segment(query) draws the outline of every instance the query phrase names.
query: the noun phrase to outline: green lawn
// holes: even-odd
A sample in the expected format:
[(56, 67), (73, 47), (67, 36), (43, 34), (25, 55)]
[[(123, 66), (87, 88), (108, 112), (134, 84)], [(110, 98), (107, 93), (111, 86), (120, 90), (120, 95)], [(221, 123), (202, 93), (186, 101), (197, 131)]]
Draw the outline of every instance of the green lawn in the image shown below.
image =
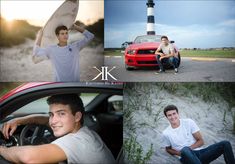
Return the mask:
[(121, 50), (105, 50), (104, 53), (105, 56), (120, 56), (125, 54), (121, 53)]
[[(235, 50), (181, 50), (180, 52), (182, 57), (204, 57), (221, 58), (235, 58)], [(121, 52), (121, 50), (105, 50), (104, 53), (105, 56), (119, 56), (124, 55)]]
[(182, 50), (181, 52), (180, 50), (181, 56), (186, 57), (204, 57), (221, 58), (235, 58), (235, 50)]

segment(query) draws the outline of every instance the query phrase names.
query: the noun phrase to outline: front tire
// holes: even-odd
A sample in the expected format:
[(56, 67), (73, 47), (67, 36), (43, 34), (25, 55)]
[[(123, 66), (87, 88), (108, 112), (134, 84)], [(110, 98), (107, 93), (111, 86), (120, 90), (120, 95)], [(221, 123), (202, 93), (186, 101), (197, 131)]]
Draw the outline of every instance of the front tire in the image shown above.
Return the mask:
[(134, 70), (134, 68), (129, 66), (125, 63), (125, 69), (128, 71)]
[(179, 67), (181, 63), (181, 57), (180, 53), (178, 53), (178, 57), (179, 61), (178, 66)]

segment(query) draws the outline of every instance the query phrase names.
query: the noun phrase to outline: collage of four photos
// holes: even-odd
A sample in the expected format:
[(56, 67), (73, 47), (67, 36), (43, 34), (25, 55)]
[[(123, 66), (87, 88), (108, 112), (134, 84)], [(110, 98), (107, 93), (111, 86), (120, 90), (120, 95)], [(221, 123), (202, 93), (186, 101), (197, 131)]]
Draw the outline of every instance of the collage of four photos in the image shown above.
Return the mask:
[(207, 1), (185, 0), (56, 0), (0, 0), (0, 160), (0, 164), (23, 163), (52, 163), (123, 164), (235, 164), (235, 20), (235, 0), (215, 0)]

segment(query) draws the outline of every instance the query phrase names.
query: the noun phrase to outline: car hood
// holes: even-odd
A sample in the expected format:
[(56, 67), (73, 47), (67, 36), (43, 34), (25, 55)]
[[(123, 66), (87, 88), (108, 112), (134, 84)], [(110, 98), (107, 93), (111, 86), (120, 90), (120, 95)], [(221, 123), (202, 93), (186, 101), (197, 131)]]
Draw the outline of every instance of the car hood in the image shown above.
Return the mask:
[(148, 42), (144, 43), (136, 43), (132, 44), (127, 48), (130, 49), (141, 49), (144, 48), (142, 49), (158, 48), (158, 47), (160, 44), (160, 42)]

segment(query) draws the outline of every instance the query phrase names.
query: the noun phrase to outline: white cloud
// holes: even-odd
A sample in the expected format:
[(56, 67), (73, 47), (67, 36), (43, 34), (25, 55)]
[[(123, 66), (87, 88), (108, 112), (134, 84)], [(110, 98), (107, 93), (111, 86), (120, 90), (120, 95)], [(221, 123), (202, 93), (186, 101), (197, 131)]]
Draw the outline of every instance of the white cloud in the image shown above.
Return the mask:
[[(227, 43), (222, 44), (224, 43), (221, 42), (225, 42), (224, 36), (231, 38), (231, 37), (235, 37), (235, 36), (234, 32), (228, 31), (227, 29), (223, 28), (219, 28), (210, 26), (200, 25), (193, 25), (181, 27), (177, 26), (159, 25), (158, 23), (156, 26), (160, 34), (168, 35), (170, 39), (175, 40), (178, 46), (181, 47), (191, 47), (189, 48), (195, 47), (206, 48), (211, 47), (226, 46)], [(219, 42), (217, 41), (220, 40)]]
[[(228, 20), (211, 26), (205, 25), (200, 25), (196, 24), (185, 26), (171, 26), (164, 24), (156, 24), (155, 29), (156, 33), (162, 35), (166, 35), (172, 40), (176, 41), (177, 46), (181, 48), (191, 48), (195, 47), (200, 48), (223, 47), (228, 46), (235, 46), (235, 32), (234, 27), (235, 20)], [(112, 47), (120, 47), (121, 43), (125, 41), (133, 41), (136, 36), (146, 34), (146, 23), (142, 23), (128, 24), (123, 27), (116, 26), (116, 27), (108, 29), (108, 31), (115, 31), (118, 29), (119, 32), (122, 31), (122, 36), (117, 34), (115, 39), (112, 35), (113, 43), (109, 38), (105, 38), (105, 47), (108, 47), (108, 45), (112, 45)], [(105, 31), (106, 34), (106, 28)]]
[(227, 20), (218, 24), (220, 26), (230, 26), (235, 28), (235, 19), (230, 19), (232, 20)]
[(105, 37), (108, 41), (112, 41), (118, 39), (120, 39), (123, 35), (123, 31), (113, 30), (109, 30), (105, 31)]

